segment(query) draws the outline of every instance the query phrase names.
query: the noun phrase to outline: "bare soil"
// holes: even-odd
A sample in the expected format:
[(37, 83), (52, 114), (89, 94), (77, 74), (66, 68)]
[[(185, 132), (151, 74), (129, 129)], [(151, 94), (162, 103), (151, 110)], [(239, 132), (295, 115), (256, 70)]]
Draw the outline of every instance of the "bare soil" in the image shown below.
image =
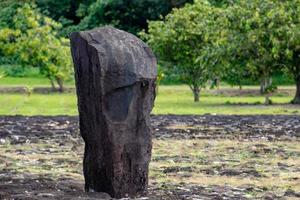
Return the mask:
[[(162, 115), (152, 116), (153, 134), (153, 153), (150, 168), (150, 180), (148, 194), (140, 199), (168, 199), (172, 200), (185, 199), (300, 199), (300, 116), (225, 116), (217, 115), (191, 116)], [(0, 199), (111, 199), (107, 193), (84, 193), (83, 188), (82, 164), (83, 142), (79, 134), (77, 117), (65, 116), (46, 117), (42, 116), (29, 117), (21, 116), (0, 116)]]

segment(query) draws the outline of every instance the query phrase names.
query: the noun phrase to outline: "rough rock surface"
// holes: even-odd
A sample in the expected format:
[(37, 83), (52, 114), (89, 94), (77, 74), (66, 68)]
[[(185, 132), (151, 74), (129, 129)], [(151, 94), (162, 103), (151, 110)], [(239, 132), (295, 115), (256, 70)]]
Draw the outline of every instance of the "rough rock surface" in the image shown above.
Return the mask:
[(80, 131), (85, 143), (84, 165), (85, 187), (86, 191), (91, 191), (106, 192), (114, 197), (118, 197), (134, 196), (145, 191), (147, 187), (148, 177), (148, 169), (152, 150), (150, 123), (150, 113), (152, 109), (155, 97), (155, 84), (157, 73), (155, 56), (147, 45), (133, 35), (111, 27), (105, 27), (88, 31), (79, 32), (71, 34), (71, 42), (72, 54), (75, 67), (76, 87), (78, 99), (78, 106), (80, 118)]

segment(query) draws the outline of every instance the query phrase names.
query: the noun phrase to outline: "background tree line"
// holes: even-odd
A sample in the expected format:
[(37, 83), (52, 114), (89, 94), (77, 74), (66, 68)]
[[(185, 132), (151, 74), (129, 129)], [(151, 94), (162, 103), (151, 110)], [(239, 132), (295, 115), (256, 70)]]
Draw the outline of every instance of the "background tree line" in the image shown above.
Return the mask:
[(16, 64), (21, 65), (23, 69), (29, 66), (39, 68), (42, 75), (49, 79), (54, 90), (58, 85), (59, 91), (63, 91), (63, 85), (64, 81), (72, 77), (72, 69), (68, 41), (66, 40), (70, 32), (89, 29), (106, 25), (111, 25), (129, 32), (136, 34), (142, 30), (147, 28), (147, 20), (156, 20), (163, 16), (167, 15), (173, 8), (182, 6), (187, 2), (193, 2), (189, 0), (92, 0), (20, 0), (5, 0), (0, 2), (0, 64)]
[(244, 0), (211, 2), (206, 0), (195, 0), (193, 4), (187, 4), (184, 8), (178, 9), (174, 9), (164, 20), (150, 22), (148, 32), (142, 32), (141, 36), (146, 39), (158, 55), (161, 62), (180, 77), (182, 81), (189, 85), (194, 95), (195, 101), (199, 101), (200, 90), (205, 86), (209, 80), (219, 79), (233, 83), (239, 84), (244, 77), (250, 77), (254, 80), (259, 81), (261, 86), (261, 93), (266, 95), (266, 103), (270, 103), (269, 96), (276, 88), (276, 85), (272, 84), (272, 77), (277, 73), (285, 73), (293, 77), (297, 90), (292, 103), (300, 104), (300, 0), (281, 1), (277, 0)]
[(25, 68), (31, 66), (39, 69), (40, 73), (50, 80), (53, 88), (57, 87), (63, 92), (63, 82), (72, 77), (72, 67), (67, 37), (70, 32), (94, 28), (105, 25), (111, 25), (132, 33), (146, 40), (151, 46), (159, 58), (162, 73), (165, 72), (169, 78), (178, 80), (189, 85), (194, 95), (194, 100), (199, 101), (202, 88), (206, 87), (209, 80), (214, 86), (221, 80), (233, 85), (242, 85), (246, 79), (261, 84), (261, 93), (267, 96), (276, 89), (272, 78), (281, 73), (293, 78), (297, 86), (297, 90), (293, 103), (300, 103), (299, 34), (300, 0), (281, 1), (277, 0), (256, 0), (250, 1), (240, 0), (101, 0), (5, 0), (0, 2), (0, 64), (17, 64)]

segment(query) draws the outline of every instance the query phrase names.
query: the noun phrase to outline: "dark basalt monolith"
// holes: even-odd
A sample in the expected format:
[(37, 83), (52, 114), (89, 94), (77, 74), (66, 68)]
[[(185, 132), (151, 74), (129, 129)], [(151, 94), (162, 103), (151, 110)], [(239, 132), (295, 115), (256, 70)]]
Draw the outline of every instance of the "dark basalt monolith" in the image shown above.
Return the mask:
[(73, 60), (75, 68), (75, 75), (78, 100), (78, 106), (80, 122), (80, 132), (85, 142), (85, 148), (83, 165), (85, 180), (85, 191), (105, 192), (116, 198), (131, 196), (135, 196), (146, 191), (148, 183), (148, 169), (151, 156), (152, 143), (151, 139), (150, 116), (155, 97), (155, 85), (157, 73), (156, 59), (149, 47), (139, 39), (132, 34), (110, 27), (106, 27), (87, 31), (77, 32), (71, 34), (71, 47)]

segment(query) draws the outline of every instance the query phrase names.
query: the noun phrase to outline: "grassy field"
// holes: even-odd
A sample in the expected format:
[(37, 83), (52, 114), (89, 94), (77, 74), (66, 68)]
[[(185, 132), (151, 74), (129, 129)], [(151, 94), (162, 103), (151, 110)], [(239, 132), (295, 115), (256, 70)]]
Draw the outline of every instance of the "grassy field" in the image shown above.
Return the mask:
[[(37, 87), (41, 86), (46, 87), (50, 87), (50, 82), (49, 80), (42, 77), (5, 77), (0, 79), (0, 87), (7, 87), (22, 86)], [(74, 80), (70, 80), (65, 82), (65, 86), (70, 87), (74, 87)], [(221, 88), (233, 88), (238, 89), (238, 86), (232, 87), (227, 84), (223, 82), (221, 84)], [(257, 86), (252, 86), (246, 85), (248, 86), (243, 86), (243, 89), (256, 89), (259, 87)], [(292, 88), (293, 89), (296, 87), (294, 86), (289, 86), (283, 85), (285, 86), (281, 86), (278, 88), (288, 89)], [(185, 88), (181, 88), (181, 90), (185, 90)], [(175, 88), (178, 89), (180, 89), (180, 87)], [(173, 85), (168, 85), (171, 86)]]
[[(5, 77), (0, 79), (0, 86), (4, 87), (13, 86), (23, 86), (36, 87), (41, 86), (46, 87), (50, 87), (50, 82), (49, 80), (42, 77)], [(72, 81), (68, 81), (64, 84), (67, 86), (74, 86), (74, 82)]]
[[(207, 92), (203, 92), (199, 103), (194, 103), (192, 94), (187, 86), (160, 86), (158, 95), (156, 99), (155, 106), (153, 110), (153, 114), (299, 114), (300, 106), (297, 106), (288, 104), (292, 98), (292, 96), (285, 96), (279, 95), (272, 97), (273, 105), (269, 106), (263, 105), (264, 100), (264, 96), (232, 96), (213, 95)], [(14, 115), (18, 114), (23, 115), (77, 115), (76, 98), (75, 94), (51, 94), (47, 95), (41, 94), (33, 94), (29, 96), (22, 94), (0, 94), (0, 106), (0, 115)]]

